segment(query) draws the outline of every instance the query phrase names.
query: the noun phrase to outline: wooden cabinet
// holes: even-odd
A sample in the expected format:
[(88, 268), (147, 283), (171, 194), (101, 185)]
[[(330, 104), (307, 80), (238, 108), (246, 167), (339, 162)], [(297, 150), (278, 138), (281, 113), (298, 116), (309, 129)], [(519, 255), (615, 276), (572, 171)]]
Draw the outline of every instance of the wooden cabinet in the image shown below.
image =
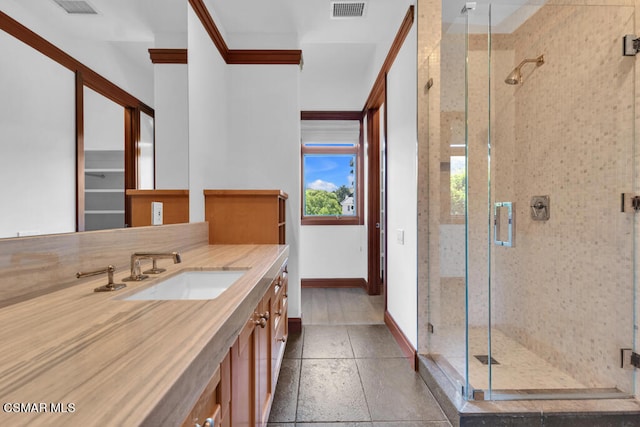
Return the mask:
[(189, 223), (189, 190), (126, 190), (126, 195), (130, 210), (130, 222), (129, 226), (134, 227), (152, 225), (151, 216), (151, 202), (163, 202), (163, 224)]
[(286, 225), (285, 202), (289, 195), (280, 190), (204, 190), (205, 202), (205, 219), (209, 224), (209, 244), (286, 244)]
[(212, 418), (216, 424), (225, 427), (266, 427), (274, 394), (279, 371), (283, 358), (287, 335), (287, 288), (288, 282), (286, 261), (245, 324), (237, 338), (188, 417), (184, 421), (183, 426), (193, 426), (197, 423), (203, 426), (205, 418)]

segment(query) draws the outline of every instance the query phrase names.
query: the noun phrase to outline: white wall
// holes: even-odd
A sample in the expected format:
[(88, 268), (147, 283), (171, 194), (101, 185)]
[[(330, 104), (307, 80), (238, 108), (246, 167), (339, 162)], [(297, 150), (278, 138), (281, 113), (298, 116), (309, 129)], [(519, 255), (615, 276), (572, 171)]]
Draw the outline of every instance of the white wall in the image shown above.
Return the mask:
[(84, 145), (85, 151), (90, 150), (100, 151), (111, 150), (115, 150), (124, 151), (124, 136), (125, 132), (124, 113), (124, 108), (116, 103), (89, 88), (85, 87), (83, 92), (84, 114)]
[(155, 121), (156, 189), (189, 189), (189, 87), (188, 80), (189, 70), (187, 64), (154, 64), (155, 102)]
[[(387, 263), (387, 305), (388, 311), (413, 346), (417, 349), (417, 88), (417, 51), (416, 26), (414, 25), (408, 35), (388, 75), (387, 100), (387, 171), (388, 175), (387, 212), (387, 238), (388, 242)], [(404, 230), (404, 244), (398, 243), (398, 230)]]
[(250, 189), (280, 189), (288, 193), (287, 210), (287, 243), (290, 247), (289, 270), (289, 316), (301, 317), (299, 274), (300, 222), (299, 174), (300, 168), (300, 141), (299, 67), (295, 65), (226, 65), (193, 11), (189, 8), (189, 128), (190, 153), (189, 157), (190, 221), (204, 221), (204, 205), (202, 189), (225, 189), (237, 188)]
[(226, 158), (225, 148), (228, 143), (227, 82), (227, 66), (190, 6), (188, 12), (188, 35), (189, 137), (189, 162), (190, 222), (204, 221), (204, 202), (203, 189), (208, 188), (216, 188), (220, 185), (215, 179), (220, 159)]
[(300, 196), (299, 192), (300, 168), (299, 142), (300, 138), (299, 69), (298, 65), (231, 65), (229, 69), (229, 109), (230, 139), (226, 151), (227, 157), (219, 157), (219, 165), (216, 169), (218, 188), (280, 189), (288, 193), (286, 216), (286, 240), (290, 247), (289, 268), (289, 279), (290, 317), (301, 317), (299, 256), (300, 248)]
[[(311, 43), (302, 45), (305, 62), (301, 75), (301, 104), (302, 110), (314, 111), (318, 110), (333, 111), (339, 110), (358, 111), (362, 109), (372, 87), (370, 79), (371, 71), (375, 49), (373, 45), (365, 44), (324, 44)], [(338, 66), (334, 63), (329, 64), (322, 61), (328, 54), (339, 59)], [(380, 67), (379, 66), (374, 73), (378, 74)]]
[(0, 32), (0, 50), (2, 57), (0, 64), (0, 181), (0, 198), (4, 204), (0, 212), (0, 237), (16, 237), (18, 232), (35, 232), (39, 234), (70, 232), (75, 230), (75, 75), (68, 70), (4, 32)]
[(322, 278), (367, 278), (367, 230), (365, 226), (301, 226), (301, 233), (300, 266), (301, 277), (309, 279)]

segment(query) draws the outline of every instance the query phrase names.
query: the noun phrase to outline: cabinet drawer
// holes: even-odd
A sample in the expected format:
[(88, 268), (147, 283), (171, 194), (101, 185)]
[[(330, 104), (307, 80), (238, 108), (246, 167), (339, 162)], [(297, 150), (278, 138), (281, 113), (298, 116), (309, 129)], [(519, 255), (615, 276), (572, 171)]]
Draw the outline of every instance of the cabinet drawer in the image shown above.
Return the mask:
[(182, 427), (193, 427), (197, 424), (204, 426), (207, 419), (211, 418), (214, 422), (214, 425), (220, 425), (221, 407), (219, 400), (220, 368), (218, 368), (209, 382), (191, 411), (182, 423)]

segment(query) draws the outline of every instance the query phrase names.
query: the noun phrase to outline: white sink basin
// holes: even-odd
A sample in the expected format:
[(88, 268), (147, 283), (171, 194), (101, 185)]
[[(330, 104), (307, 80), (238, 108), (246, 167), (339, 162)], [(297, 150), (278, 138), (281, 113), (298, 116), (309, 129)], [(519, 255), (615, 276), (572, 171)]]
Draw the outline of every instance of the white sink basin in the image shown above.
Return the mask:
[(122, 299), (127, 300), (208, 300), (216, 298), (245, 274), (247, 270), (191, 270), (182, 272), (163, 280), (159, 283)]

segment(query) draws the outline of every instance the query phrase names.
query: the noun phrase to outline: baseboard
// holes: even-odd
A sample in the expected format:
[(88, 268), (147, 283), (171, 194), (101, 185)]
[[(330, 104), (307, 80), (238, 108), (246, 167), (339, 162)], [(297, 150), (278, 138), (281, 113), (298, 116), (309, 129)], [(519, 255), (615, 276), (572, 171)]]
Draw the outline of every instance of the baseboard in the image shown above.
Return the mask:
[(318, 279), (301, 279), (301, 287), (304, 288), (360, 288), (367, 289), (367, 281), (363, 278), (322, 278)]
[(401, 330), (393, 318), (388, 311), (385, 311), (384, 316), (384, 320), (391, 333), (395, 339), (414, 370), (417, 370), (418, 366), (417, 352), (410, 342)]
[(292, 317), (288, 318), (288, 332), (291, 333), (300, 333), (302, 330), (302, 318), (297, 317), (291, 318)]

